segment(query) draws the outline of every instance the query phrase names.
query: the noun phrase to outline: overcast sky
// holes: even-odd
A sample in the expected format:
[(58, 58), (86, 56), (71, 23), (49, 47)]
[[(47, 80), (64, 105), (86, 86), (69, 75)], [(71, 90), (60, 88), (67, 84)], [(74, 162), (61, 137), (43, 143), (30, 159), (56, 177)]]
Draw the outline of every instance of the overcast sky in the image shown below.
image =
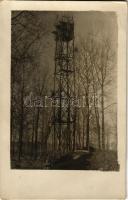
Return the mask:
[[(54, 23), (55, 25), (57, 15), (61, 15), (60, 16), (64, 14), (68, 15), (73, 16), (74, 20), (75, 38), (75, 46), (78, 46), (80, 40), (82, 39), (83, 42), (84, 38), (86, 40), (88, 34), (92, 34), (96, 35), (97, 40), (108, 38), (110, 39), (111, 43), (112, 53), (113, 51), (115, 55), (114, 60), (112, 73), (113, 79), (114, 80), (111, 86), (110, 91), (110, 102), (115, 101), (116, 101), (116, 89), (117, 67), (116, 63), (117, 55), (117, 45), (118, 31), (116, 14), (114, 12), (110, 12), (91, 11), (87, 11), (83, 12), (38, 12), (39, 17), (46, 21), (49, 25), (49, 27), (50, 33), (44, 37), (42, 39), (42, 55), (40, 59), (41, 64), (45, 63), (45, 59), (48, 63), (52, 74), (53, 74), (54, 68), (54, 63), (55, 43), (54, 36), (52, 33), (53, 30), (55, 30)], [(43, 48), (46, 46), (48, 48)], [(42, 69), (43, 71), (43, 67), (42, 65)], [(45, 64), (44, 67), (46, 67)]]

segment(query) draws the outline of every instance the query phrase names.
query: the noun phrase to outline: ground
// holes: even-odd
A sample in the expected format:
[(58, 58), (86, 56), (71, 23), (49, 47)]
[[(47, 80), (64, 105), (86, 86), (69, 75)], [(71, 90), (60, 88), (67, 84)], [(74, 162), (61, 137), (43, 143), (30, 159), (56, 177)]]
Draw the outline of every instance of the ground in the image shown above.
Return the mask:
[(109, 151), (99, 152), (101, 151), (97, 151), (89, 153), (79, 152), (73, 153), (72, 155), (68, 155), (64, 157), (53, 165), (52, 169), (59, 169), (76, 170), (100, 170), (109, 171), (118, 170), (119, 168), (119, 166), (117, 162), (117, 157), (115, 152)]
[(92, 170), (111, 171), (118, 171), (119, 169), (119, 165), (117, 161), (117, 153), (113, 151), (105, 151), (93, 150), (89, 152), (85, 151), (76, 151), (72, 153), (70, 153), (60, 158), (53, 161), (51, 161), (51, 163), (48, 162), (44, 164), (42, 159), (38, 160), (40, 159), (35, 160), (29, 159), (24, 159), (22, 158), (20, 162), (15, 160), (16, 161), (12, 161), (11, 165), (14, 170), (14, 168), (25, 169), (41, 169), (66, 170)]

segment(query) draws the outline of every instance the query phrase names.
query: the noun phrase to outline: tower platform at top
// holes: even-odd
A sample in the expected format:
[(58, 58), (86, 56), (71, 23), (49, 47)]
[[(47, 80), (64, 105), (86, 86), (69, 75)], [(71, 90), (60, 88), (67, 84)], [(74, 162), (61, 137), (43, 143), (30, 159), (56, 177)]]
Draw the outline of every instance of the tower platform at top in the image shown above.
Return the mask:
[(56, 31), (53, 31), (53, 32), (55, 35), (55, 40), (57, 41), (61, 40), (59, 41), (67, 42), (73, 40), (74, 36), (74, 22), (72, 17), (62, 16), (63, 17), (59, 20), (57, 22), (55, 26), (56, 26)]

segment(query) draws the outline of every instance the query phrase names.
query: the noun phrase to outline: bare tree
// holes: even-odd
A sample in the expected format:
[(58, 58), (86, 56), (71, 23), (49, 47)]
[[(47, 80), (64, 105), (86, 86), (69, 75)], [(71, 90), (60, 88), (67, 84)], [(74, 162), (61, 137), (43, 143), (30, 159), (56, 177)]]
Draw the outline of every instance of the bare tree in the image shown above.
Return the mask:
[(101, 92), (101, 118), (102, 134), (102, 148), (104, 151), (105, 147), (105, 116), (104, 111), (105, 107), (104, 103), (105, 93), (105, 87), (106, 81), (110, 72), (109, 73), (110, 69), (110, 65), (111, 53), (110, 40), (107, 39), (100, 42), (102, 43), (99, 46), (99, 54), (98, 52), (99, 59), (94, 67), (95, 67), (95, 71), (97, 76), (97, 79), (99, 83)]
[[(90, 99), (91, 81), (91, 68), (89, 58), (88, 45), (89, 44), (85, 41), (81, 43), (81, 47), (79, 55), (79, 73), (81, 85), (81, 93), (83, 97), (85, 97), (86, 106), (82, 108), (83, 122), (83, 141), (85, 140), (86, 145), (85, 145), (87, 149), (89, 149), (89, 145), (90, 127), (90, 123), (89, 125), (90, 119)], [(86, 136), (86, 140), (84, 139)], [(85, 132), (86, 129), (86, 134)]]
[[(89, 35), (86, 40), (82, 41), (80, 48), (79, 55), (79, 65), (77, 64), (79, 67), (79, 73), (81, 85), (80, 88), (82, 95), (85, 95), (86, 105), (86, 109), (84, 108), (82, 109), (83, 121), (83, 135), (86, 135), (86, 147), (87, 149), (89, 146), (90, 124), (90, 118), (93, 112), (94, 111), (90, 112), (94, 108), (95, 117), (97, 130), (98, 148), (104, 150), (105, 148), (105, 133), (105, 120), (105, 115), (104, 111), (105, 109), (104, 100), (106, 93), (105, 88), (109, 83), (110, 76), (111, 70), (112, 58), (112, 54), (110, 45), (110, 41), (108, 39), (104, 40), (97, 40), (93, 35)], [(90, 101), (94, 102), (93, 103), (93, 108), (90, 104)], [(86, 128), (86, 134), (84, 132), (84, 131), (85, 126)], [(86, 126), (85, 125), (85, 120), (86, 122)], [(92, 98), (93, 96), (93, 100), (91, 100)]]
[[(33, 66), (35, 65), (35, 67), (39, 68), (40, 64), (36, 65), (34, 64), (38, 53), (39, 57), (40, 54), (40, 48), (42, 37), (48, 33), (47, 25), (46, 25), (45, 21), (40, 20), (40, 18), (32, 12), (22, 11), (12, 12), (12, 47), (11, 45), (12, 51), (12, 56), (11, 54), (12, 60), (12, 72), (13, 76), (12, 77), (12, 91), (16, 84), (17, 84), (20, 90), (13, 95), (12, 94), (12, 101), (14, 101), (14, 97), (16, 93), (20, 94), (17, 97), (19, 101), (20, 106), (19, 111), (19, 135), (19, 142), (18, 140), (19, 146), (19, 161), (21, 157), (23, 152), (23, 139), (25, 130), (24, 130), (26, 114), (24, 110), (24, 98), (26, 94), (28, 89), (27, 88), (31, 89), (31, 84), (27, 77), (28, 72), (32, 74)], [(40, 110), (37, 110), (36, 117), (36, 122), (33, 126), (33, 140), (34, 138), (34, 132), (38, 133), (38, 128), (39, 114)], [(12, 125), (14, 124), (13, 122), (16, 118), (12, 118)], [(12, 108), (15, 113), (15, 107), (12, 107)], [(35, 138), (37, 138), (37, 134), (36, 133)], [(19, 79), (17, 79), (17, 76), (19, 76)], [(17, 127), (14, 127), (17, 129), (18, 125)], [(17, 106), (17, 104), (14, 105)], [(13, 94), (13, 90), (12, 93)]]

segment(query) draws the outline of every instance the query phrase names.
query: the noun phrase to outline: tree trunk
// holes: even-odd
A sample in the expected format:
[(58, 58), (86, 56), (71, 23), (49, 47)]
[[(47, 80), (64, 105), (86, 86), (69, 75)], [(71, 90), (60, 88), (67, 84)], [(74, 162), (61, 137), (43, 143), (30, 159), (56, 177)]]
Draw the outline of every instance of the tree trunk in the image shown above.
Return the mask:
[(21, 158), (23, 151), (22, 153), (23, 149), (23, 130), (24, 126), (23, 128), (24, 124), (24, 98), (23, 100), (24, 96), (24, 64), (22, 67), (22, 70), (21, 74), (22, 72), (21, 83), (21, 112), (20, 123), (19, 138), (19, 156), (18, 154), (19, 162)]
[(45, 123), (45, 113), (46, 115), (45, 110), (43, 106), (42, 111), (42, 125), (41, 129), (42, 127), (41, 140), (41, 157), (43, 155), (44, 147), (44, 137)]
[(90, 116), (89, 109), (89, 100), (88, 95), (89, 95), (87, 91), (86, 96), (86, 107), (87, 111), (86, 116), (86, 149), (89, 150), (89, 114)]
[(73, 151), (75, 151), (76, 145), (75, 147), (76, 143), (76, 110), (75, 112), (75, 117), (74, 121), (73, 134)]
[(82, 145), (84, 149), (84, 143), (85, 131), (85, 116), (83, 112), (83, 142)]
[(80, 111), (78, 109), (77, 120), (77, 132), (78, 138), (78, 142), (79, 146), (78, 144), (79, 148), (81, 145), (81, 140), (80, 136), (81, 138), (80, 129), (80, 118), (79, 113)]
[(104, 123), (104, 86), (102, 83), (101, 92), (101, 102), (102, 116), (102, 149), (105, 150), (105, 136)]
[(107, 142), (106, 140), (107, 145), (106, 143), (106, 149), (109, 150), (109, 134), (107, 133), (106, 138)]
[(94, 97), (94, 106), (96, 121), (97, 128), (98, 140), (98, 148), (101, 149), (101, 139), (100, 128), (99, 115), (99, 111), (97, 107), (96, 108), (95, 95)]
[(99, 111), (98, 109), (96, 95), (97, 97), (97, 85), (94, 78), (94, 74), (93, 76), (93, 86), (94, 100), (94, 107), (96, 122), (97, 129), (98, 141), (98, 148), (101, 149), (101, 135), (100, 126)]
[[(96, 114), (96, 121), (97, 127), (98, 141), (98, 148), (101, 149), (101, 141), (100, 128), (99, 118), (99, 114)], [(96, 112), (98, 112), (97, 110)]]
[(33, 149), (34, 145), (34, 141), (35, 129), (35, 107), (33, 110), (33, 122), (32, 127), (33, 125), (32, 130), (32, 139), (31, 152), (31, 156), (33, 156), (34, 150)]
[(19, 137), (19, 157), (18, 155), (20, 161), (22, 155), (23, 141), (22, 142), (23, 138), (23, 125), (24, 121), (23, 123), (24, 118), (23, 115), (24, 117), (24, 112), (23, 99), (23, 89), (22, 87), (21, 98), (21, 113), (20, 124)]
[(38, 151), (37, 153), (38, 149), (38, 129), (39, 117), (40, 111), (38, 107), (37, 109), (37, 113), (36, 120), (35, 133), (35, 159), (37, 159), (37, 155)]

